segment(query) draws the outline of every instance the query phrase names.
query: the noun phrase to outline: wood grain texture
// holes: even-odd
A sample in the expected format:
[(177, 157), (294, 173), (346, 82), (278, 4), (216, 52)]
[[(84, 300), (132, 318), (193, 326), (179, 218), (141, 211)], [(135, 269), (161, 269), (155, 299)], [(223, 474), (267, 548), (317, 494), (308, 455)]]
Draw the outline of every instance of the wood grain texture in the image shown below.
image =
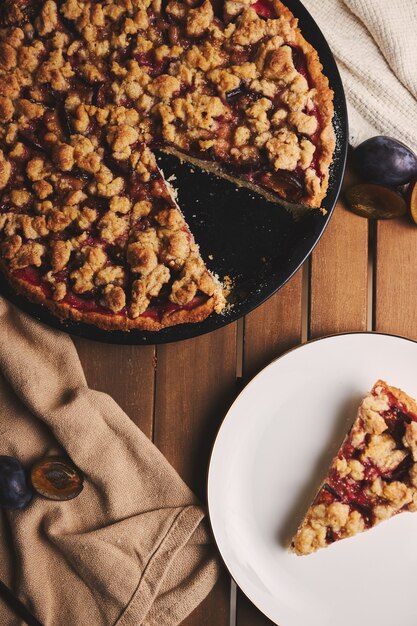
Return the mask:
[(83, 339), (76, 338), (74, 342), (78, 352), (89, 386), (94, 389), (108, 393), (123, 409), (134, 422), (149, 438), (152, 434), (155, 372), (154, 367), (154, 347), (122, 346), (99, 343)]
[[(236, 323), (213, 333), (180, 343), (157, 347), (157, 366), (154, 429), (154, 442), (187, 483), (202, 500), (206, 500), (206, 479), (210, 452), (219, 426), (235, 394), (236, 376)], [(230, 577), (225, 574), (204, 602), (184, 621), (183, 626), (229, 626), (230, 588)]]
[(225, 571), (215, 586), (207, 597), (181, 624), (181, 626), (229, 626), (230, 622), (229, 613), (230, 615), (230, 589), (231, 579), (227, 572)]
[(337, 205), (326, 231), (312, 255), (311, 264), (310, 329), (309, 337), (314, 338), (338, 332), (367, 330), (368, 266), (368, 221), (348, 211), (340, 200)]
[(295, 275), (279, 292), (245, 318), (243, 364), (245, 380), (251, 378), (276, 357), (299, 343), (301, 338), (302, 313), (301, 309), (302, 295), (302, 268)]
[(238, 592), (237, 609), (236, 620), (237, 626), (274, 626), (274, 623), (265, 616), (260, 610), (256, 608), (244, 594), (239, 589)]
[(417, 244), (417, 227), (405, 218), (401, 220), (378, 221), (377, 228), (375, 264), (375, 285), (374, 310), (375, 330), (383, 332), (398, 334), (417, 340), (417, 264), (416, 260)]
[(223, 417), (234, 396), (236, 379), (236, 325), (233, 324), (210, 334), (179, 343), (157, 347), (157, 367), (154, 430), (154, 442), (187, 483), (201, 499), (205, 499), (206, 491), (206, 474), (211, 448)]
[[(275, 358), (290, 348), (300, 343), (302, 330), (302, 268), (279, 292), (245, 318), (244, 346), (243, 359), (243, 376), (246, 381)], [(236, 620), (237, 626), (271, 626), (272, 622), (259, 611), (239, 589), (237, 595), (237, 601)]]

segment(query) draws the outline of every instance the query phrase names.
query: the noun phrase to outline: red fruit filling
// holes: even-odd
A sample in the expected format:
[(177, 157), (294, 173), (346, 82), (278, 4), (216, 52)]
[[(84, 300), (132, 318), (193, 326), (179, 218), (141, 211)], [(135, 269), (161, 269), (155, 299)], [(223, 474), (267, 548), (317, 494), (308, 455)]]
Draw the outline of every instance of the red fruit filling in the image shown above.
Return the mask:
[[(370, 493), (369, 489), (373, 481), (379, 477), (387, 483), (398, 480), (403, 480), (413, 462), (410, 452), (404, 445), (402, 440), (405, 432), (405, 425), (411, 421), (417, 421), (417, 416), (411, 413), (393, 396), (389, 394), (390, 409), (382, 414), (389, 427), (385, 432), (395, 439), (397, 450), (407, 450), (407, 455), (404, 459), (394, 470), (384, 471), (369, 459), (360, 461), (364, 468), (364, 480), (355, 480), (348, 475), (342, 477), (336, 468), (332, 468), (326, 481), (315, 500), (315, 504), (325, 503), (329, 504), (336, 501), (349, 505), (352, 510), (359, 510), (368, 528), (373, 524), (372, 508), (379, 503), (378, 497)], [(359, 459), (368, 442), (369, 435), (366, 435), (364, 443), (358, 448), (353, 448), (350, 436), (339, 450), (338, 458), (348, 461), (352, 459)], [(329, 544), (338, 538), (331, 532), (327, 538)]]
[(251, 6), (259, 15), (268, 19), (271, 19), (277, 16), (275, 10), (273, 3), (267, 0), (259, 0)]
[[(147, 309), (139, 317), (148, 317), (160, 323), (165, 316), (181, 310), (191, 311), (205, 303), (210, 297), (202, 293), (195, 296), (190, 302), (185, 305), (179, 305), (169, 302), (158, 302), (157, 298)], [(90, 313), (96, 313), (109, 316), (118, 315), (126, 317), (128, 313), (126, 308), (124, 308), (116, 314), (101, 306), (97, 298), (87, 294), (81, 297), (71, 291), (68, 291), (62, 302), (81, 312)], [(52, 288), (50, 284), (43, 279), (41, 274), (38, 268), (28, 267), (23, 269), (14, 271), (14, 275), (19, 279), (34, 286), (42, 288), (44, 294), (47, 298), (51, 298), (52, 294)], [(63, 282), (67, 283), (67, 276), (63, 277), (63, 272), (55, 274), (55, 278)]]

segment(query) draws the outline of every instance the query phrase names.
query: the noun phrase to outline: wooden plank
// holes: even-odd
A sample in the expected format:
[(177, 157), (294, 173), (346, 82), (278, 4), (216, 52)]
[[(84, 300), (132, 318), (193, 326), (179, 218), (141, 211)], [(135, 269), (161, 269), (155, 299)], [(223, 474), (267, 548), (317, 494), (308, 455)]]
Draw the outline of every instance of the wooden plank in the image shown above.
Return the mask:
[[(245, 381), (249, 379), (275, 358), (290, 348), (300, 343), (302, 334), (302, 294), (303, 270), (300, 270), (281, 290), (260, 307), (245, 317), (243, 365), (243, 376)], [(239, 589), (237, 595), (236, 622), (238, 626), (269, 626), (273, 623), (259, 611)]]
[(179, 343), (157, 347), (157, 366), (154, 433), (154, 442), (187, 483), (201, 499), (205, 499), (206, 487), (206, 473), (211, 448), (219, 426), (229, 405), (234, 398), (236, 377), (236, 325), (234, 324), (210, 334)]
[(181, 623), (181, 626), (229, 626), (230, 622), (229, 614), (230, 604), (230, 578), (225, 571), (221, 577), (205, 600)]
[(405, 218), (401, 220), (392, 220), (388, 222), (378, 221), (377, 226), (375, 272), (375, 330), (402, 335), (417, 340), (417, 265), (416, 261), (417, 241), (417, 227)]
[(74, 340), (89, 386), (94, 389), (105, 392), (112, 396), (131, 418), (149, 438), (152, 434), (154, 394), (154, 357), (155, 351), (153, 347), (110, 345), (78, 338)]
[(341, 200), (337, 205), (326, 231), (312, 255), (311, 266), (311, 282), (310, 339), (334, 333), (341, 332), (367, 330), (368, 269), (368, 221), (349, 212)]
[[(180, 343), (157, 347), (157, 366), (154, 427), (154, 442), (187, 483), (201, 499), (205, 500), (207, 471), (210, 452), (216, 433), (224, 415), (234, 396), (236, 380), (236, 323), (210, 334)], [(183, 626), (229, 626), (230, 578), (226, 573), (202, 604), (183, 622)]]
[(265, 616), (260, 610), (256, 608), (244, 594), (238, 589), (237, 612), (237, 626), (273, 626), (274, 623)]
[(243, 365), (244, 371), (244, 376), (246, 380), (252, 377), (275, 358), (284, 352), (300, 343), (302, 318), (301, 310), (303, 270), (300, 270), (281, 290), (260, 307), (245, 317), (245, 323)]

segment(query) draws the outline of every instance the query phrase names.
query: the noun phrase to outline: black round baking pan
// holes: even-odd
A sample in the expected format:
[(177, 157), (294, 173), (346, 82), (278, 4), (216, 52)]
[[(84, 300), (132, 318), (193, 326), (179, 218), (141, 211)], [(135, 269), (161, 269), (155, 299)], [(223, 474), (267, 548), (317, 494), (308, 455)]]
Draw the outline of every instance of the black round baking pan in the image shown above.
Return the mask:
[(175, 157), (158, 153), (158, 162), (166, 177), (178, 191), (178, 201), (209, 268), (221, 279), (228, 276), (233, 286), (228, 300), (230, 305), (224, 314), (211, 316), (201, 323), (174, 326), (157, 332), (132, 331), (106, 331), (87, 324), (68, 321), (62, 322), (41, 305), (37, 305), (14, 293), (4, 277), (0, 277), (0, 292), (21, 309), (45, 324), (77, 336), (110, 343), (141, 345), (165, 343), (191, 338), (217, 329), (245, 315), (265, 301), (287, 282), (313, 250), (328, 223), (338, 197), (344, 174), (348, 143), (348, 128), (346, 104), (343, 87), (336, 63), (326, 40), (313, 19), (299, 0), (287, 0), (286, 4), (298, 19), (304, 36), (317, 50), (334, 94), (335, 113), (333, 122), (336, 135), (336, 148), (331, 168), (328, 192), (323, 204), (325, 215), (319, 210), (313, 210), (297, 220), (284, 208), (245, 188), (238, 188), (232, 183), (180, 161)]

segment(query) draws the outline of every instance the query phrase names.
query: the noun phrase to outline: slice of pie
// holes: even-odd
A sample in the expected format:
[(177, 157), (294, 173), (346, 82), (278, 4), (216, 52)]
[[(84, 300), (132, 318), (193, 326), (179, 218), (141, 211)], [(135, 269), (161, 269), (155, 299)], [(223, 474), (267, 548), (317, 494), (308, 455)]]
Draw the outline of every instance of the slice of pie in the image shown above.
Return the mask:
[(417, 403), (405, 393), (379, 379), (360, 405), (357, 418), (332, 462), (329, 471), (304, 519), (292, 541), (291, 549), (298, 555), (306, 555), (340, 540), (364, 531), (402, 512), (417, 510)]
[(90, 0), (6, 0), (0, 3), (0, 267), (16, 290), (45, 305), (60, 317), (80, 320), (105, 328), (158, 330), (177, 323), (201, 321), (213, 312), (221, 313), (227, 304), (220, 282), (208, 270), (189, 229), (155, 162), (152, 148), (161, 148), (291, 206), (319, 207), (325, 195), (334, 146), (332, 93), (315, 50), (305, 41), (291, 12), (278, 0), (167, 0), (94, 1)]

